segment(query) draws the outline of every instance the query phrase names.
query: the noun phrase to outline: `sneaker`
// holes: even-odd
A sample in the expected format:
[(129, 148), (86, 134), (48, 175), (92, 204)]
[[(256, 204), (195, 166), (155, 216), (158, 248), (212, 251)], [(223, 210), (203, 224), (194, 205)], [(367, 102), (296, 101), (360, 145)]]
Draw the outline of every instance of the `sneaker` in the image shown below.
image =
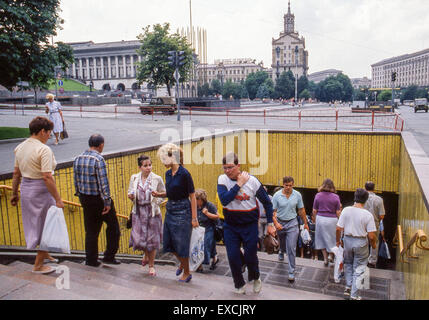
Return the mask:
[(284, 253), (283, 252), (279, 252), (278, 259), (280, 261), (284, 261)]
[(345, 287), (344, 293), (344, 297), (349, 298), (351, 293), (351, 288), (349, 287)]
[(362, 297), (360, 296), (350, 296), (350, 300), (362, 300)]
[(253, 290), (255, 293), (259, 293), (261, 290), (262, 286), (262, 282), (259, 277), (258, 279), (254, 280), (253, 286)]
[(245, 286), (244, 284), (241, 288), (237, 288), (235, 289), (235, 293), (240, 294), (246, 294), (245, 290)]
[(368, 263), (367, 266), (370, 268), (376, 268), (376, 264), (372, 263)]
[(288, 276), (288, 280), (291, 284), (292, 283), (295, 281), (295, 277), (294, 274), (289, 274)]

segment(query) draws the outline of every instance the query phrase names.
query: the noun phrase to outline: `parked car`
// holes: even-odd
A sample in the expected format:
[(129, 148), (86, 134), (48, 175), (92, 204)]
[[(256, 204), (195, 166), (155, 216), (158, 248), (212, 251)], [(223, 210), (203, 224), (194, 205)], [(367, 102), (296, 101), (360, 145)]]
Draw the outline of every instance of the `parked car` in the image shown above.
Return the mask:
[(164, 114), (174, 114), (177, 109), (176, 99), (173, 97), (152, 97), (149, 103), (149, 105), (144, 105), (140, 106), (140, 110), (142, 114), (152, 114), (152, 112), (161, 112)]
[(415, 113), (419, 110), (425, 110), (423, 111), (428, 112), (429, 107), (428, 106), (428, 102), (426, 98), (417, 98), (419, 99), (415, 99), (414, 104), (414, 109)]

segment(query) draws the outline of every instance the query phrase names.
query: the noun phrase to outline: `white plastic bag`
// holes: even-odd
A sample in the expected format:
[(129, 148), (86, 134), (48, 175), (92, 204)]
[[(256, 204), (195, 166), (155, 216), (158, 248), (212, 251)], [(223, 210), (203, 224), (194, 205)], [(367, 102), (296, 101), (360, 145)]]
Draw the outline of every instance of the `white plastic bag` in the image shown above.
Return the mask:
[(190, 250), (189, 265), (190, 271), (195, 271), (201, 265), (204, 260), (204, 242), (205, 228), (201, 227), (196, 227), (198, 228), (193, 228), (191, 237), (190, 246)]
[(301, 238), (304, 244), (304, 245), (308, 245), (311, 241), (311, 237), (307, 229), (302, 226), (301, 227), (301, 233), (300, 231)]
[(336, 246), (332, 248), (331, 249), (335, 256), (334, 275), (334, 279), (335, 283), (340, 283), (340, 279), (344, 269), (344, 250), (341, 245), (338, 247)]
[(70, 246), (68, 233), (63, 211), (62, 209), (55, 206), (51, 206), (48, 211), (43, 230), (42, 235), (41, 241), (39, 246), (39, 250), (53, 252), (70, 253)]
[(369, 290), (370, 288), (370, 271), (369, 267), (365, 265), (360, 265), (362, 266), (357, 267), (356, 271), (359, 275), (356, 279), (356, 285), (357, 289), (362, 290)]

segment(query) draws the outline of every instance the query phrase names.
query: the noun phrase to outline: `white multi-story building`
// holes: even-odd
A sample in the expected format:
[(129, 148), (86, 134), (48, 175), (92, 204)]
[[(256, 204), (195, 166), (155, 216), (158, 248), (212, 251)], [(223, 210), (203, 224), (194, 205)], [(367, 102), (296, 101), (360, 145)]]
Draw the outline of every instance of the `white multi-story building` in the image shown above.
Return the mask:
[(288, 7), (288, 13), (284, 15), (284, 30), (280, 34), (278, 39), (272, 39), (272, 63), (271, 67), (273, 70), (273, 80), (279, 77), (282, 72), (291, 70), (295, 77), (299, 78), (303, 75), (307, 75), (308, 69), (308, 51), (305, 50), (305, 41), (304, 37), (300, 37), (298, 32), (295, 29), (295, 16), (291, 12), (289, 0)]
[(137, 89), (139, 86), (136, 79), (137, 63), (141, 61), (141, 57), (136, 53), (142, 44), (138, 41), (125, 41), (102, 43), (96, 43), (89, 41), (90, 42), (72, 43), (68, 43), (73, 49), (75, 61), (72, 66), (68, 69), (67, 74), (69, 77), (80, 80), (88, 84), (92, 81), (93, 85), (95, 89), (112, 90), (118, 89), (122, 90), (129, 89)]
[(214, 61), (214, 64), (200, 64), (198, 67), (197, 73), (200, 85), (206, 83), (210, 84), (214, 79), (218, 80), (222, 83), (224, 83), (228, 80), (235, 83), (238, 83), (245, 80), (247, 76), (251, 73), (259, 71), (264, 71), (265, 69), (262, 62), (256, 64), (256, 60), (248, 58), (243, 58), (241, 59), (219, 59)]
[(424, 86), (429, 86), (429, 48), (421, 51), (386, 59), (372, 65), (372, 77), (371, 88), (388, 88), (392, 86), (392, 73), (396, 71), (396, 78), (395, 87), (406, 87), (411, 85)]
[(362, 88), (370, 88), (371, 86), (371, 79), (366, 78), (368, 77), (364, 77), (362, 78), (354, 78), (350, 79), (350, 80), (352, 84), (353, 88), (357, 89)]

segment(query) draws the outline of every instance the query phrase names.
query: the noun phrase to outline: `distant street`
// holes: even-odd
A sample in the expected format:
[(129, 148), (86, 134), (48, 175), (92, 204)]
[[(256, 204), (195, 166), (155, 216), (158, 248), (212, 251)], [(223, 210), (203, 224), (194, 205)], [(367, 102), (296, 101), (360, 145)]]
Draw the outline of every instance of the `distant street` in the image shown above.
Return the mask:
[[(176, 129), (183, 139), (183, 127), (185, 120), (187, 125), (191, 124), (193, 133), (198, 129), (203, 129), (206, 133), (215, 134), (215, 130), (254, 129), (285, 130), (336, 130), (335, 109), (325, 104), (309, 105), (299, 108), (275, 104), (255, 104), (242, 106), (249, 109), (235, 112), (210, 112), (193, 111), (191, 116), (187, 111), (183, 112), (180, 124), (177, 120), (177, 115), (169, 115), (155, 114), (153, 121), (151, 115), (140, 115), (137, 107), (126, 107), (126, 113), (114, 113), (114, 106), (95, 107), (101, 112), (92, 112), (68, 111), (69, 107), (64, 107), (64, 114), (67, 128), (70, 138), (63, 141), (58, 146), (54, 146), (52, 138), (48, 143), (54, 151), (56, 159), (59, 163), (73, 160), (73, 158), (87, 148), (88, 137), (94, 133), (99, 133), (105, 136), (106, 140), (105, 153), (110, 153), (143, 148), (164, 143), (161, 139), (161, 134), (166, 129)], [(410, 107), (402, 106), (398, 110), (407, 120), (405, 129), (411, 131), (429, 155), (429, 129), (425, 123), (429, 118), (429, 114), (420, 112), (415, 115)], [(0, 126), (6, 126), (27, 127), (29, 122), (37, 115), (46, 116), (41, 107), (40, 110), (26, 110), (24, 117), (20, 111), (16, 113), (12, 110), (0, 110)], [(18, 143), (0, 143), (0, 174), (12, 172), (13, 168), (13, 151)], [(350, 123), (338, 122), (338, 130), (370, 131), (370, 116), (358, 117), (339, 119), (343, 121), (350, 121)], [(300, 110), (304, 114), (313, 114), (315, 117), (303, 119), (299, 123), (298, 114)], [(340, 114), (351, 114), (348, 106), (338, 108)], [(385, 120), (390, 123), (394, 118), (390, 117)], [(329, 115), (329, 118), (323, 118), (322, 115)], [(264, 121), (264, 108), (266, 116)], [(279, 115), (285, 116), (279, 119)]]

